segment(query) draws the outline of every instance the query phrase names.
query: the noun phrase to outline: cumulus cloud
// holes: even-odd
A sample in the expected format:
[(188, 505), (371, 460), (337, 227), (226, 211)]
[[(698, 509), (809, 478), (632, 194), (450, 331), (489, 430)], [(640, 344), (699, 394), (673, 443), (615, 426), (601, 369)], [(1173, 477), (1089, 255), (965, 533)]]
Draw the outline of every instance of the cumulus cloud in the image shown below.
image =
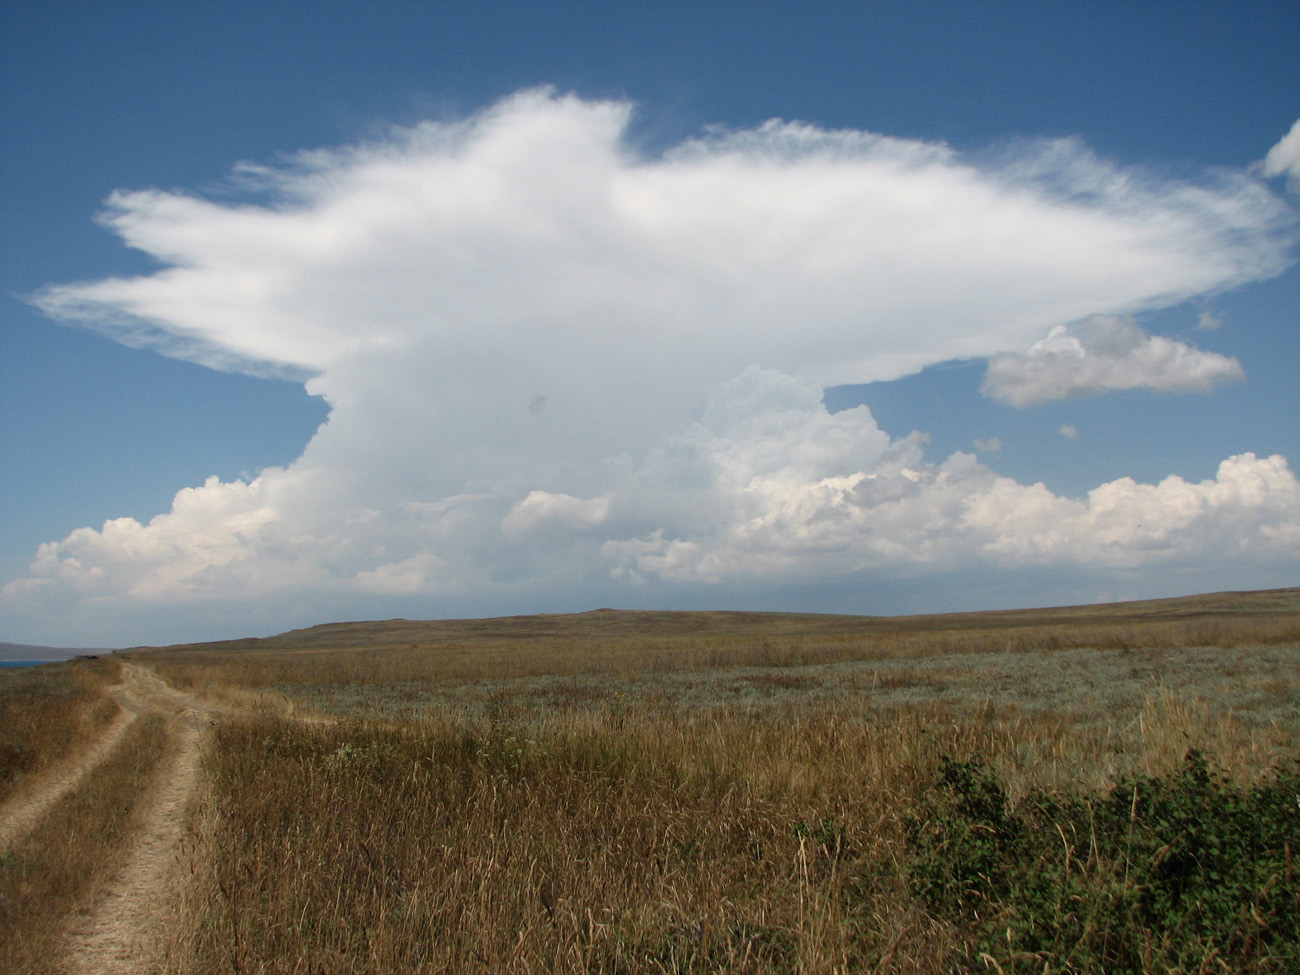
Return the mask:
[(695, 424), (649, 452), (641, 464), (614, 464), (603, 474), (604, 493), (589, 498), (537, 490), (508, 506), (500, 495), (467, 495), (383, 511), (333, 503), (329, 518), (303, 513), (301, 501), (318, 497), (289, 470), (270, 470), (250, 484), (209, 482), (178, 494), (172, 510), (145, 525), (123, 518), (43, 546), (28, 578), (9, 583), (4, 598), (11, 603), (44, 599), (57, 589), (100, 602), (123, 599), (157, 603), (316, 589), (344, 606), (371, 595), (464, 594), (540, 580), (544, 586), (595, 586), (606, 583), (765, 586), (815, 583), (866, 571), (937, 571), (1048, 566), (1109, 570), (1149, 566), (1184, 568), (1212, 559), (1220, 570), (1293, 564), (1300, 547), (1300, 486), (1284, 458), (1242, 454), (1222, 462), (1215, 478), (1194, 484), (1174, 475), (1153, 486), (1125, 478), (1099, 486), (1082, 499), (1056, 496), (1042, 484), (1022, 485), (961, 452), (936, 463), (924, 457), (925, 437), (890, 438), (864, 406), (831, 414), (822, 402), (819, 385), (777, 371), (752, 368), (718, 387)]
[(828, 478), (796, 487), (752, 486), (770, 506), (760, 515), (682, 537), (657, 530), (643, 537), (606, 543), (605, 554), (620, 563), (617, 569), (701, 582), (768, 577), (777, 572), (802, 582), (875, 568), (923, 566), (942, 571), (983, 564), (1005, 568), (1073, 564), (1104, 567), (1185, 566), (1211, 555), (1242, 565), (1257, 557), (1269, 565), (1290, 563), (1300, 538), (1300, 486), (1283, 458), (1245, 454), (1224, 460), (1215, 479), (1193, 484), (1173, 475), (1156, 485), (1139, 484), (1127, 478), (1101, 485), (1082, 500), (1056, 496), (1041, 484), (1027, 486), (997, 475), (967, 455), (955, 455), (944, 463)]
[(1078, 436), (1078, 429), (1074, 426), (1070, 424), (1062, 424), (1058, 431), (1059, 435), (1068, 440), (1075, 440)]
[(1093, 316), (1075, 324), (1055, 326), (1047, 337), (1033, 344), (1025, 354), (1002, 353), (990, 358), (981, 391), (987, 396), (1018, 408), (1059, 399), (1093, 396), (1112, 391), (1143, 388), (1164, 392), (1209, 392), (1217, 384), (1245, 380), (1244, 372), (1237, 359), (1204, 351), (1175, 340), (1147, 334), (1128, 316)]
[(502, 528), (507, 534), (517, 535), (535, 531), (546, 526), (556, 526), (569, 531), (577, 531), (598, 527), (609, 514), (610, 502), (608, 498), (581, 499), (567, 494), (559, 494), (535, 490), (512, 508), (502, 521)]
[(1300, 120), (1297, 120), (1288, 132), (1276, 145), (1272, 147), (1261, 164), (1262, 173), (1268, 177), (1286, 176), (1288, 188), (1293, 192), (1300, 192)]
[[(1064, 499), (1002, 478), (967, 454), (928, 462), (922, 437), (890, 438), (864, 407), (829, 415), (820, 401), (823, 385), (899, 378), (942, 360), (990, 356), (993, 389), (1014, 403), (1123, 387), (1204, 388), (1240, 373), (1235, 362), (1143, 333), (1127, 316), (1281, 273), (1296, 235), (1295, 214), (1250, 174), (1215, 171), (1177, 180), (1104, 161), (1075, 140), (1031, 141), (972, 157), (941, 144), (774, 121), (748, 131), (715, 130), (651, 158), (625, 141), (632, 105), (526, 91), (460, 121), (422, 124), (369, 144), (305, 152), (275, 165), (243, 165), (221, 199), (153, 190), (114, 193), (102, 223), (162, 266), (149, 275), (49, 287), (33, 298), (49, 315), (213, 368), (298, 377), (332, 409), (300, 459), (247, 480), (189, 488), (147, 525), (125, 517), (42, 546), (27, 576), (4, 587), (7, 613), (29, 606), (188, 603), (312, 591), (340, 605), (376, 595), (553, 593), (599, 578), (607, 585), (664, 580), (797, 580), (857, 567), (1041, 560), (1086, 565), (1190, 557), (1198, 540), (1179, 541), (1169, 520), (1098, 548), (1098, 502)], [(1235, 517), (1265, 552), (1295, 531), (1294, 480), (1282, 459), (1242, 456), (1211, 482), (1111, 488), (1107, 511), (1176, 497), (1199, 540)], [(1236, 489), (1251, 477), (1264, 486), (1248, 498)]]
[[(891, 566), (950, 570), (980, 564), (1006, 567), (1068, 563), (1083, 566), (1187, 565), (1209, 554), (1232, 561), (1292, 562), (1300, 540), (1300, 486), (1283, 457), (1245, 454), (1223, 461), (1215, 479), (1193, 484), (1173, 475), (1157, 485), (1141, 485), (1127, 478), (1101, 485), (1082, 500), (1053, 495), (1043, 484), (1024, 485), (1000, 476), (968, 454), (959, 453), (938, 464), (926, 461), (917, 438), (888, 441), (865, 408), (832, 415), (814, 405), (811, 387), (798, 423), (781, 410), (782, 424), (756, 424), (740, 442), (729, 429), (697, 425), (685, 440), (705, 457), (724, 510), (670, 532), (658, 528), (641, 536), (606, 542), (604, 551), (619, 571), (706, 582), (777, 575), (801, 581)], [(796, 474), (768, 460), (805, 443), (809, 436), (842, 444), (844, 451)], [(798, 389), (796, 381), (774, 374), (750, 375), (755, 385)]]

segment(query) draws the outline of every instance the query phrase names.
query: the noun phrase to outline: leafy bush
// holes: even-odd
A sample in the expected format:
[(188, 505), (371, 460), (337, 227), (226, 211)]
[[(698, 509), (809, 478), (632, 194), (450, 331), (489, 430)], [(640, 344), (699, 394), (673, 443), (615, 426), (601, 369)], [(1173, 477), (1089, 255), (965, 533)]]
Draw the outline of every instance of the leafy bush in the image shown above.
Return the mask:
[(907, 820), (912, 891), (931, 913), (957, 927), (967, 959), (1006, 971), (1137, 972), (1202, 970), (1209, 962), (1218, 971), (1300, 972), (1300, 874), (1292, 860), (1300, 845), (1300, 764), (1247, 788), (1237, 787), (1193, 750), (1180, 770), (1163, 777), (1140, 777), (1122, 782), (1106, 795), (1057, 795), (1034, 791), (1013, 808), (995, 775), (981, 761), (942, 760), (935, 788), (918, 815)]

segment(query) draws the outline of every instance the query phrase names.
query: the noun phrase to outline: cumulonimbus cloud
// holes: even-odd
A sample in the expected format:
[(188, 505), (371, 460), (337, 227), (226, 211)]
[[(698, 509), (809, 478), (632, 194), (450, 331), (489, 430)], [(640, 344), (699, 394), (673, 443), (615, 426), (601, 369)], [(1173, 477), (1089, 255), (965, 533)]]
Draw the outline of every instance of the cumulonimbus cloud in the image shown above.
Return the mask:
[[(935, 362), (1029, 349), (1056, 328), (1100, 314), (1114, 320), (1281, 273), (1296, 237), (1295, 213), (1251, 174), (1218, 170), (1178, 179), (1101, 160), (1076, 140), (1028, 141), (1000, 151), (967, 156), (941, 144), (774, 121), (748, 131), (714, 130), (657, 156), (640, 155), (624, 138), (634, 106), (532, 89), (457, 122), (429, 122), (366, 145), (302, 153), (273, 166), (241, 165), (231, 186), (237, 201), (153, 190), (114, 193), (102, 222), (163, 266), (151, 275), (49, 287), (33, 299), (51, 316), (216, 368), (300, 377), (332, 410), (300, 459), (245, 482), (211, 482), (179, 493), (172, 510), (145, 524), (123, 518), (42, 546), (28, 576), (6, 586), (6, 605), (105, 597), (159, 602), (311, 589), (332, 594), (504, 592), (523, 578), (560, 588), (579, 578), (800, 579), (830, 567), (1029, 558), (1093, 564), (1193, 552), (1140, 537), (1098, 549), (1083, 504), (1009, 482), (964, 455), (929, 465), (918, 441), (890, 438), (864, 408), (830, 416), (818, 400), (823, 385), (899, 378)], [(1293, 478), (1283, 459), (1240, 457), (1210, 486), (1178, 493), (1211, 523), (1256, 504), (1256, 537), (1289, 539), (1296, 520)], [(1052, 547), (995, 512), (1011, 502), (1065, 518), (1081, 532)], [(991, 374), (1008, 396), (1033, 396), (1035, 356), (1001, 359)], [(1084, 384), (1093, 391), (1136, 362), (1150, 380), (1157, 340), (1146, 336)], [(1231, 486), (1254, 476), (1269, 487), (1243, 502)], [(1141, 487), (1111, 493), (1145, 504)], [(1214, 358), (1214, 382), (1230, 377)], [(1100, 361), (1085, 339), (1082, 360)]]
[(1244, 381), (1244, 371), (1237, 359), (1195, 348), (1183, 342), (1145, 333), (1130, 316), (1093, 316), (1078, 323), (1055, 326), (1047, 337), (1033, 344), (1025, 354), (1001, 353), (989, 359), (982, 390), (985, 395), (1013, 406), (1023, 407), (1053, 400), (1094, 396), (1113, 391), (1143, 388), (1161, 392), (1206, 393), (1221, 383)]
[(699, 421), (653, 450), (639, 465), (616, 465), (603, 476), (604, 493), (590, 499), (535, 490), (511, 505), (503, 496), (485, 494), (367, 509), (332, 498), (327, 485), (312, 485), (290, 470), (271, 469), (249, 484), (217, 481), (179, 493), (171, 511), (144, 525), (125, 517), (42, 546), (30, 577), (8, 584), (8, 600), (38, 599), (68, 590), (92, 599), (125, 599), (155, 604), (314, 589), (345, 605), (364, 595), (465, 594), (500, 582), (501, 567), (537, 559), (556, 580), (614, 580), (702, 584), (812, 583), (866, 570), (956, 570), (975, 567), (1073, 566), (1086, 568), (1189, 567), (1209, 558), (1223, 568), (1293, 564), (1300, 545), (1300, 486), (1284, 458), (1245, 454), (1224, 460), (1215, 478), (1194, 484), (1174, 475), (1153, 486), (1126, 478), (1101, 485), (1080, 500), (1002, 477), (968, 453), (934, 463), (924, 457), (924, 437), (891, 438), (879, 428), (866, 406), (829, 414), (816, 384), (778, 372), (751, 368), (718, 388)]

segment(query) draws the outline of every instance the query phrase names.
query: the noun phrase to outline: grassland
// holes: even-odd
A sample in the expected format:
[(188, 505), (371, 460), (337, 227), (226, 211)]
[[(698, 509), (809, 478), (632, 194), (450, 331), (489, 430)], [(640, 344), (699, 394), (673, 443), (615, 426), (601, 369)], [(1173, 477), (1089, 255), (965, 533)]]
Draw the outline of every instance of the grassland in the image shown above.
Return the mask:
[(1300, 589), (1054, 610), (903, 618), (623, 612), (468, 621), (335, 624), (258, 640), (139, 651), (131, 655), (178, 689), (222, 707), (206, 750), (201, 799), (190, 811), (189, 951), (167, 963), (176, 972), (611, 972), (1300, 971), (1300, 875), (1292, 861), (1300, 841)]
[(67, 662), (46, 664), (39, 667), (0, 670), (0, 802), (4, 802), (24, 777), (38, 774), (63, 757), (88, 745), (119, 712), (108, 689), (120, 679), (120, 662), (107, 658), (84, 658)]

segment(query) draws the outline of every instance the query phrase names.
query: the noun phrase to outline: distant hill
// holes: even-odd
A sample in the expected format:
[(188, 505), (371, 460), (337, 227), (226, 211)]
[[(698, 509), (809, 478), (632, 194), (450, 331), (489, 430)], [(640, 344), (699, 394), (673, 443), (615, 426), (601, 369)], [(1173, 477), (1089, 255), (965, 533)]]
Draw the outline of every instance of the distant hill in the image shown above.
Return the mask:
[(1216, 593), (1140, 601), (1047, 608), (888, 617), (768, 612), (596, 610), (570, 614), (538, 614), (496, 618), (424, 621), (400, 619), (322, 624), (269, 637), (141, 649), (196, 649), (229, 651), (354, 649), (519, 640), (616, 637), (622, 636), (745, 635), (880, 633), (1050, 626), (1150, 623), (1249, 617), (1300, 619), (1300, 587), (1274, 590)]
[(111, 653), (112, 649), (102, 648), (69, 648), (19, 644), (0, 642), (0, 660), (5, 661), (23, 660), (50, 661), (66, 660), (79, 655)]

